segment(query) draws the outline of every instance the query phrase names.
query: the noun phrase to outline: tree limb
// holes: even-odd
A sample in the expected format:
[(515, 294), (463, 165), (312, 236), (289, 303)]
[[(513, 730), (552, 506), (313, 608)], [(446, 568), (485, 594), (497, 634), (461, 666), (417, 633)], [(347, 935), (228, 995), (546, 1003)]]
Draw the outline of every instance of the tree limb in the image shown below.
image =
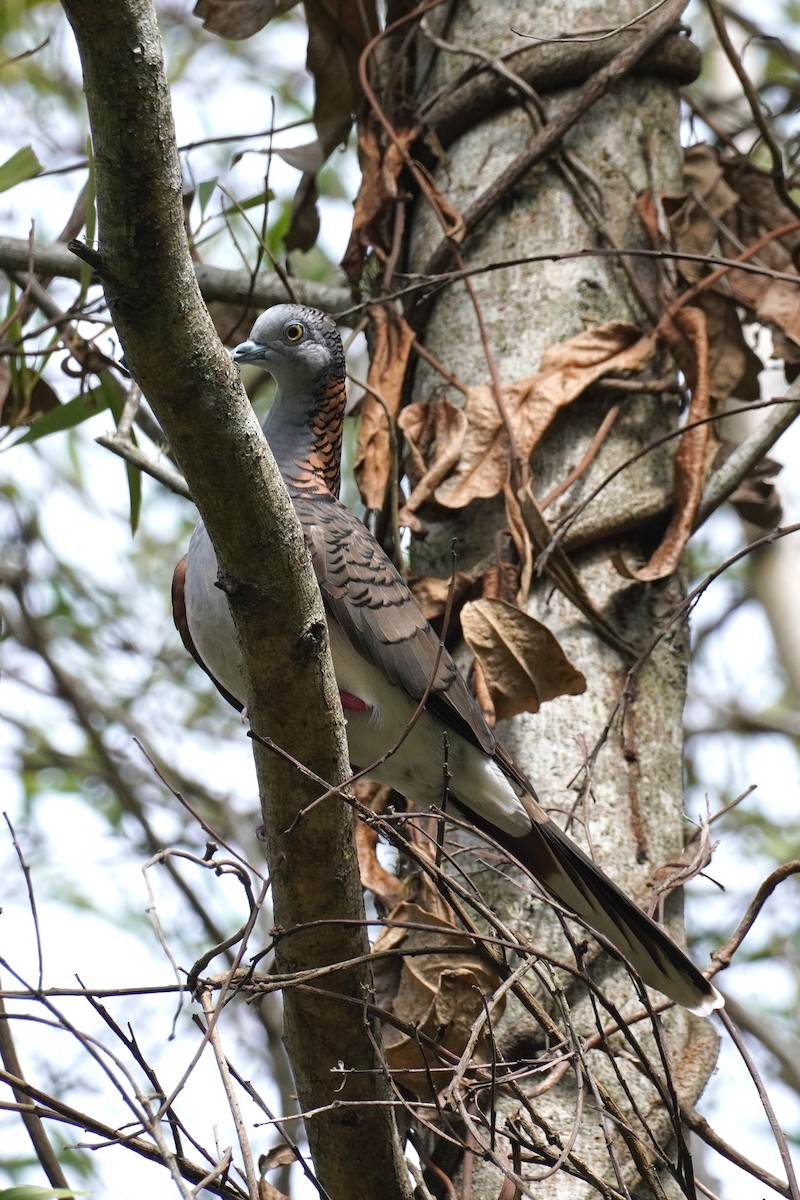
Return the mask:
[[(329, 655), (324, 614), (300, 527), (233, 364), (220, 344), (200, 294), (183, 227), (179, 159), (155, 13), (147, 0), (111, 0), (100, 8), (91, 0), (64, 0), (80, 51), (96, 162), (100, 273), (129, 369), (159, 418), (213, 541), (243, 652), (248, 710), (253, 728), (274, 740), (321, 778), (340, 784), (349, 776), (343, 720)], [(321, 1185), (332, 1200), (357, 1194), (408, 1197), (409, 1186), (372, 1024), (354, 1004), (352, 1019), (331, 1003), (290, 990), (285, 999), (285, 1038), (293, 1063), (301, 1107), (321, 1110), (306, 1126)], [(277, 923), (288, 927), (312, 922), (305, 936), (279, 941), (276, 956), (279, 971), (339, 962), (368, 951), (350, 809), (335, 797), (292, 827), (297, 813), (315, 801), (319, 788), (280, 757), (254, 744)], [(371, 985), (367, 966), (335, 972), (326, 985), (330, 991), (363, 1000)], [(321, 912), (344, 920), (321, 930), (312, 924)], [(334, 1067), (343, 1058), (350, 1069), (344, 1090)], [(356, 1123), (348, 1100), (362, 1103)]]
[[(254, 280), (248, 270), (236, 270), (195, 262), (193, 267), (201, 293), (206, 302), (216, 301), (237, 302), (263, 308), (288, 300), (286, 289), (277, 274), (265, 273)], [(3, 236), (0, 240), (0, 269), (7, 272), (28, 271), (32, 260), (35, 271), (46, 276), (81, 279), (81, 262), (63, 243), (39, 241)], [(292, 279), (296, 301), (322, 309), (336, 315), (353, 306), (348, 288)]]

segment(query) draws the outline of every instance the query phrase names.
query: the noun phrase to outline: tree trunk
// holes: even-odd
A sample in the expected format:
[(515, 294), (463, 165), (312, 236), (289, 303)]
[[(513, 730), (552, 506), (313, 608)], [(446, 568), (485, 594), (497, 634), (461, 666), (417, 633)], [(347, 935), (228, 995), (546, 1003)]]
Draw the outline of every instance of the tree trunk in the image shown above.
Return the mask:
[[(276, 926), (276, 967), (289, 980), (284, 990), (284, 1033), (302, 1109), (319, 1185), (332, 1200), (343, 1200), (361, 1186), (368, 1195), (407, 1200), (411, 1189), (392, 1112), (392, 1095), (378, 1052), (376, 1023), (362, 1011), (371, 983), (363, 904), (349, 806), (337, 796), (319, 805), (319, 779), (342, 782), (349, 776), (344, 734), (321, 600), (300, 526), (252, 409), (200, 297), (183, 224), (180, 169), (157, 22), (152, 5), (138, 0), (115, 0), (99, 9), (89, 0), (63, 0), (80, 52), (95, 156), (100, 250), (85, 252), (100, 276), (129, 367), (162, 424), (212, 538), (242, 651), (251, 729), (285, 751), (286, 758), (254, 741)], [(260, 1189), (252, 1168), (247, 1178), (251, 1196)], [(311, 972), (316, 986), (293, 986)], [(337, 1070), (343, 1061), (349, 1072), (343, 1083)], [(324, 968), (340, 962), (349, 966), (328, 973)]]
[[(559, 699), (501, 726), (501, 737), (538, 788), (543, 804), (571, 820), (570, 831), (626, 890), (645, 903), (651, 876), (683, 850), (682, 722), (688, 650), (685, 624), (657, 645), (605, 738), (605, 729), (625, 691), (628, 663), (547, 577), (538, 577), (527, 610), (550, 628), (587, 680), (585, 695)], [(681, 188), (677, 82), (666, 77), (627, 74), (589, 107), (554, 150), (515, 180), (446, 265), (449, 269), (595, 247), (647, 246), (634, 204), (640, 191), (677, 195)], [(545, 350), (611, 318), (649, 327), (658, 319), (659, 267), (611, 256), (524, 263), (471, 276), (472, 299), (462, 282), (436, 293), (423, 328), (424, 344), (466, 386), (492, 382), (476, 313), (480, 313), (499, 377), (505, 385), (535, 373)], [(676, 1122), (645, 1079), (621, 1059), (623, 1041), (585, 1054), (586, 1078), (575, 1072), (535, 1101), (539, 1132), (523, 1117), (536, 1162), (553, 1162), (563, 1146), (575, 1177), (561, 1171), (536, 1186), (536, 1196), (583, 1197), (595, 1191), (585, 1179), (593, 1172), (611, 1188), (635, 1186), (657, 1154), (620, 1083), (622, 1076), (658, 1147), (670, 1148)], [(595, 606), (638, 651), (646, 645), (684, 595), (681, 578), (643, 585), (622, 577), (612, 561), (617, 554), (634, 561), (651, 551), (663, 527), (637, 521), (637, 514), (662, 510), (672, 491), (671, 444), (632, 463), (590, 505), (572, 532), (573, 562)], [(545, 513), (551, 527), (618, 466), (677, 423), (675, 398), (598, 391), (567, 408), (552, 426), (532, 465), (533, 493), (541, 498), (583, 459), (611, 403), (620, 402), (621, 412), (589, 468)], [(426, 20), (451, 47), (471, 47), (499, 58), (521, 47), (513, 28), (543, 38), (616, 27), (641, 12), (635, 3), (599, 6), (555, 0), (518, 10), (489, 0), (435, 11)], [(447, 164), (440, 163), (434, 182), (457, 215), (467, 214), (543, 127), (517, 97), (512, 107), (478, 122), (448, 147)], [(428, 538), (415, 549), (415, 572), (447, 576), (453, 537), (458, 537), (459, 570), (492, 560), (505, 519), (502, 502), (477, 501), (451, 519), (430, 521)], [(674, 1086), (680, 1099), (696, 1099), (716, 1061), (716, 1036), (709, 1023), (674, 1010), (666, 1020)], [(534, 945), (564, 956), (566, 942), (548, 906), (507, 875), (487, 873), (492, 903), (506, 922), (526, 932)], [(422, 105), (447, 95), (474, 58), (433, 46), (421, 35), (418, 63)], [(545, 1052), (546, 1033), (519, 1004), (511, 1003), (494, 1031), (498, 1054), (509, 1063)], [(442, 228), (424, 200), (418, 198), (408, 251), (410, 272), (424, 272), (442, 243)], [(586, 957), (593, 975), (623, 1011), (636, 1003), (629, 975), (608, 957), (594, 962), (594, 946)], [(501, 1186), (497, 1165), (475, 1158), (473, 1195), (495, 1199)], [(422, 362), (415, 375), (414, 400), (443, 395), (442, 378)], [(590, 1003), (569, 991), (571, 1020), (580, 1037), (590, 1035), (595, 1023)], [(548, 124), (566, 112), (582, 89), (563, 89), (542, 97)], [(674, 893), (665, 907), (670, 929), (681, 938), (681, 897)], [(650, 17), (614, 41), (619, 54), (653, 25)], [(642, 1136), (638, 1167), (630, 1156), (622, 1122)], [(677, 19), (681, 6), (673, 3), (653, 14), (662, 27)], [(657, 1064), (655, 1044), (639, 1024), (635, 1032)], [(499, 1104), (507, 1115), (520, 1109), (519, 1100), (509, 1093)], [(498, 1139), (496, 1159), (508, 1153), (508, 1144)], [(601, 741), (602, 748), (587, 770), (587, 757)], [(537, 1076), (523, 1086), (531, 1095)], [(454, 388), (447, 398), (464, 402)]]

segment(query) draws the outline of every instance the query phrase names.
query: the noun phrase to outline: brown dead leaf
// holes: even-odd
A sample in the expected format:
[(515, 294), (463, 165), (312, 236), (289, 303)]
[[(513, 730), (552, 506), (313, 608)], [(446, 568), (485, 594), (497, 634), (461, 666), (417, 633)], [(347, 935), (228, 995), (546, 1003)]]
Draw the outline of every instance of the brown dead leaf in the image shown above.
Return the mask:
[(258, 1189), (258, 1200), (291, 1200), (288, 1196), (277, 1188), (267, 1180), (263, 1173), (259, 1180)]
[[(642, 368), (654, 351), (654, 339), (628, 323), (613, 321), (586, 331), (547, 351), (543, 358), (540, 372), (502, 388), (502, 400), (513, 434), (517, 456), (528, 461), (558, 411), (578, 398), (589, 386), (608, 373), (632, 372)], [(468, 389), (465, 409), (468, 427), (457, 472), (436, 488), (435, 500), (445, 507), (460, 508), (479, 498), (489, 498), (502, 491), (507, 480), (510, 455), (508, 437), (491, 387), (480, 385)]]
[[(391, 950), (406, 952), (398, 967), (397, 958), (378, 958), (373, 966), (379, 1003), (425, 1038), (424, 1042), (393, 1028), (388, 1022), (384, 1026), (384, 1042), (387, 1060), (395, 1078), (419, 1097), (431, 1098), (431, 1080), (437, 1093), (452, 1077), (451, 1056), (459, 1056), (467, 1046), (475, 1020), (485, 1011), (483, 997), (493, 994), (500, 981), (476, 952), (471, 938), (453, 924), (440, 902), (434, 912), (415, 903), (403, 902), (389, 914), (389, 921), (425, 926), (421, 929), (394, 927), (385, 929), (372, 948), (377, 953)], [(437, 1067), (434, 1042), (450, 1055)], [(483, 1039), (476, 1048), (476, 1057), (482, 1057), (488, 1048)], [(503, 1013), (500, 1004), (495, 1008), (495, 1018)]]
[[(38, 417), (60, 406), (61, 400), (53, 388), (41, 375), (36, 378), (27, 396), (24, 386), (20, 387), (20, 377), (12, 374), (5, 359), (0, 359), (0, 426), (17, 427), (30, 424)], [(29, 387), (31, 376), (28, 372), (27, 379)]]
[(297, 1161), (297, 1156), (293, 1148), (282, 1141), (263, 1154), (259, 1156), (258, 1163), (259, 1172), (263, 1175), (270, 1170), (289, 1165)]
[(432, 499), (436, 489), (457, 464), (461, 455), (469, 419), (464, 410), (456, 407), (444, 398), (440, 400), (418, 402), (403, 408), (398, 417), (398, 425), (404, 434), (410, 457), (408, 472), (414, 486), (399, 515), (400, 524), (409, 526), (413, 523), (412, 516), (424, 504)]
[(376, 6), (368, 0), (353, 4), (351, 0), (304, 0), (309, 33), (306, 65), (315, 82), (314, 123), (324, 158), (348, 136), (361, 91), (358, 75), (359, 58), (365, 47), (378, 30)]
[(266, 1178), (262, 1177), (259, 1181), (259, 1193), (258, 1191), (259, 1200), (289, 1200), (291, 1199), (269, 1182)]
[[(684, 173), (688, 196), (669, 220), (676, 249), (690, 253), (743, 259), (764, 265), (769, 272), (796, 274), (795, 257), (800, 247), (800, 223), (780, 197), (773, 177), (743, 157), (724, 157), (709, 146), (695, 146), (686, 153)], [(754, 319), (781, 332), (800, 345), (800, 306), (797, 302), (797, 284), (765, 274), (730, 269), (710, 286), (733, 303), (743, 306)], [(706, 264), (679, 260), (680, 275), (689, 283), (696, 283), (710, 272)]]
[(524, 517), (518, 497), (507, 482), (504, 488), (504, 498), (507, 527), (513, 541), (517, 556), (516, 571), (516, 600), (521, 606), (530, 593), (533, 576), (534, 553), (532, 539)]
[(426, 618), (432, 622), (443, 616), (451, 589), (453, 589), (453, 606), (457, 609), (462, 598), (473, 585), (477, 576), (473, 574), (457, 571), (454, 579), (430, 576), (416, 577), (409, 580), (409, 586), (421, 607)]
[[(710, 426), (707, 421), (686, 430), (681, 436), (674, 459), (673, 516), (661, 543), (644, 567), (636, 569), (624, 562), (621, 556), (614, 560), (623, 576), (645, 582), (664, 578), (673, 573), (679, 562), (692, 531), (706, 476)], [(688, 425), (704, 420), (710, 412), (708, 333), (704, 314), (697, 308), (687, 307), (676, 312), (674, 319), (692, 349), (694, 358), (694, 376), (691, 402), (687, 416)]]
[(202, 20), (204, 28), (220, 37), (237, 40), (241, 40), (251, 36), (260, 30), (275, 16), (290, 10), (298, 0), (198, 0), (193, 10), (194, 14)]
[(367, 382), (369, 390), (362, 401), (355, 467), (355, 473), (362, 498), (367, 508), (381, 510), (392, 472), (390, 432), (389, 422), (396, 420), (402, 396), (402, 389), (409, 358), (414, 341), (414, 333), (404, 319), (388, 306), (377, 306), (371, 311), (370, 362)]
[[(729, 497), (729, 501), (742, 519), (765, 531), (777, 528), (780, 524), (783, 516), (780, 496), (775, 486), (774, 479), (782, 469), (782, 464), (768, 457), (764, 457), (754, 466), (749, 474)], [(714, 458), (713, 470), (718, 469), (736, 448), (735, 443), (723, 442)]]
[(304, 173), (299, 183), (292, 201), (290, 223), (284, 241), (287, 252), (294, 250), (306, 252), (314, 246), (320, 230), (320, 218), (317, 206), (318, 194), (315, 173)]
[[(364, 888), (370, 891), (388, 908), (398, 903), (404, 886), (400, 880), (380, 864), (376, 854), (378, 839), (377, 831), (360, 819), (355, 825), (355, 837), (361, 883)], [(357, 782), (353, 789), (357, 800), (376, 814), (385, 813), (391, 801), (392, 787), (362, 780)]]
[(698, 296), (692, 306), (700, 308), (705, 315), (708, 333), (709, 353), (709, 379), (711, 395), (719, 404), (733, 396), (740, 400), (757, 400), (760, 394), (759, 374), (763, 367), (762, 362), (746, 341), (735, 301), (718, 293), (709, 291)]
[(501, 599), (480, 599), (466, 603), (461, 613), (462, 630), (466, 641), (481, 666), (497, 720), (503, 720), (523, 712), (537, 712), (542, 703), (562, 695), (578, 695), (586, 689), (586, 678), (569, 662), (555, 637), (546, 627), (515, 606)]
[(359, 127), (358, 154), (362, 177), (355, 203), (352, 228), (342, 267), (349, 280), (355, 284), (360, 281), (367, 251), (372, 247), (382, 261), (389, 255), (393, 237), (391, 218), (398, 192), (398, 181), (405, 164), (405, 154), (419, 133), (417, 124), (395, 128), (393, 138), (386, 144), (380, 127), (375, 119), (368, 117)]

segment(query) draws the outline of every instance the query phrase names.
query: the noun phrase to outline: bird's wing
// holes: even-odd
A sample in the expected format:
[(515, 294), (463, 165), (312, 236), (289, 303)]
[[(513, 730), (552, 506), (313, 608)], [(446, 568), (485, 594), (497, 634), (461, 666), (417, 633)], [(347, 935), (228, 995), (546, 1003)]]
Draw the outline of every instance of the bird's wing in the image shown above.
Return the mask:
[(357, 651), (393, 683), (403, 688), (413, 699), (420, 700), (430, 686), (426, 708), (454, 730), (490, 754), (495, 753), (495, 738), (451, 657), (428, 622), (414, 596), (381, 547), (358, 518), (335, 499), (295, 496), (294, 503), (306, 535), (315, 571), (329, 616), (337, 622)]

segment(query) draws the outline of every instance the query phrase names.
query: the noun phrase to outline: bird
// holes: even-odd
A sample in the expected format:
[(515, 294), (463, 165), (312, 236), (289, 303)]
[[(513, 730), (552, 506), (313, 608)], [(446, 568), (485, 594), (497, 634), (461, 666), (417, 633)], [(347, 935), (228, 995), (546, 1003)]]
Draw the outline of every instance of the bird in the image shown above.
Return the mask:
[[(722, 996), (671, 937), (630, 899), (548, 815), (524, 772), (514, 762), (486, 721), (474, 696), (401, 575), (357, 515), (339, 500), (342, 437), (346, 398), (346, 370), (343, 344), (333, 317), (298, 304), (280, 304), (267, 309), (254, 323), (249, 339), (232, 349), (236, 364), (255, 364), (273, 376), (277, 389), (263, 429), (303, 529), (323, 601), (335, 674), (345, 717), (350, 764), (376, 782), (389, 785), (424, 809), (441, 806), (445, 760), (449, 777), (448, 802), (512, 856), (559, 903), (608, 940), (647, 985), (704, 1017), (723, 1005)], [(186, 647), (228, 701), (242, 711), (245, 695), (239, 648), (226, 597), (216, 585), (218, 567), (211, 539), (200, 521), (173, 578), (173, 618)]]

